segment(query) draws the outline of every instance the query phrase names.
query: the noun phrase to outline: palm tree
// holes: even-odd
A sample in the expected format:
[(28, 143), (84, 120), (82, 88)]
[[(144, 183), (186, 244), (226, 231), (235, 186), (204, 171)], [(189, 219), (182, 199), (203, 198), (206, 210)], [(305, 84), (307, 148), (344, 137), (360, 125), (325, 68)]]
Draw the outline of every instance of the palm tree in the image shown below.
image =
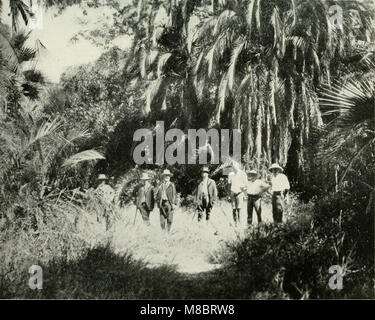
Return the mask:
[(0, 139), (2, 147), (0, 153), (0, 173), (1, 189), (0, 196), (4, 205), (14, 203), (12, 197), (16, 197), (26, 191), (35, 195), (37, 199), (41, 199), (48, 194), (48, 190), (52, 190), (54, 194), (60, 192), (59, 187), (64, 183), (65, 169), (79, 165), (83, 162), (104, 159), (102, 154), (94, 150), (87, 150), (79, 152), (79, 141), (88, 137), (87, 131), (65, 127), (62, 120), (58, 118), (48, 119), (39, 108), (35, 108), (32, 103), (23, 103), (17, 118), (9, 120), (1, 118), (0, 123)]
[(338, 1), (337, 5), (357, 11), (363, 29), (352, 29), (350, 22), (351, 17), (344, 14), (344, 30), (332, 30), (329, 18), (329, 4), (324, 1), (286, 0), (280, 1), (264, 1), (260, 0), (238, 1), (220, 1), (217, 10), (217, 15), (210, 15), (200, 25), (193, 40), (195, 52), (200, 56), (196, 62), (196, 75), (202, 84), (210, 84), (210, 80), (215, 81), (216, 95), (216, 109), (213, 115), (213, 122), (220, 123), (225, 111), (233, 115), (231, 120), (233, 127), (241, 129), (245, 139), (246, 159), (256, 157), (259, 163), (263, 154), (270, 161), (276, 161), (285, 166), (292, 143), (296, 146), (294, 151), (299, 154), (298, 160), (300, 168), (303, 163), (303, 148), (312, 127), (321, 125), (322, 121), (317, 101), (316, 89), (324, 81), (331, 83), (331, 78), (337, 76), (343, 71), (342, 60), (360, 46), (358, 40), (365, 41), (365, 31), (374, 36), (374, 30), (371, 26), (371, 16), (365, 7), (357, 3), (348, 4), (344, 1)]
[[(180, 106), (180, 119), (179, 124), (184, 127), (188, 127), (192, 122), (192, 116), (197, 110), (197, 99), (194, 85), (190, 49), (188, 45), (189, 30), (188, 26), (191, 14), (199, 1), (184, 1), (167, 1), (161, 2), (157, 9), (151, 10), (146, 21), (149, 23), (144, 27), (146, 31), (143, 38), (138, 38), (137, 48), (138, 56), (135, 61), (139, 61), (139, 71), (135, 76), (145, 84), (145, 95), (144, 114), (147, 115), (152, 111), (155, 113), (170, 106), (172, 98), (176, 98)], [(156, 17), (162, 10), (167, 14), (168, 18), (165, 24), (153, 27)], [(143, 1), (144, 6), (147, 1)]]
[(34, 61), (37, 55), (37, 50), (29, 47), (26, 43), (29, 37), (30, 33), (21, 32), (15, 33), (11, 37), (8, 28), (4, 25), (0, 25), (0, 37), (1, 41), (0, 52), (0, 94), (3, 100), (0, 102), (6, 106), (7, 111), (14, 115), (14, 113), (18, 110), (20, 101), (21, 102), (25, 96), (33, 100), (38, 98), (41, 87), (45, 82), (43, 74), (35, 69), (34, 67), (30, 67), (30, 62)]
[[(12, 32), (18, 32), (18, 24), (20, 15), (23, 21), (27, 25), (30, 19), (33, 15), (33, 12), (30, 11), (33, 5), (33, 0), (25, 1), (27, 0), (8, 0), (9, 7), (10, 11), (9, 15), (10, 15), (12, 20), (11, 25)], [(38, 0), (34, 0), (34, 3), (38, 2), (38, 5), (42, 5), (47, 8), (53, 7), (57, 8), (61, 11), (65, 9), (66, 7), (82, 3), (82, 0), (44, 0), (42, 1)], [(0, 0), (0, 24), (1, 22), (1, 15), (3, 6), (3, 2), (4, 1)]]
[[(322, 91), (320, 102), (321, 108), (325, 110), (324, 115), (329, 116), (334, 118), (323, 128), (323, 136), (320, 143), (320, 155), (323, 162), (337, 165), (341, 170), (340, 178), (338, 182), (340, 186), (348, 173), (356, 162), (362, 160), (364, 166), (367, 172), (371, 172), (370, 166), (373, 162), (375, 147), (375, 90), (373, 78), (366, 77), (361, 80), (355, 79), (350, 79), (345, 83), (339, 85), (335, 85)], [(373, 181), (360, 181), (363, 183), (373, 186)]]

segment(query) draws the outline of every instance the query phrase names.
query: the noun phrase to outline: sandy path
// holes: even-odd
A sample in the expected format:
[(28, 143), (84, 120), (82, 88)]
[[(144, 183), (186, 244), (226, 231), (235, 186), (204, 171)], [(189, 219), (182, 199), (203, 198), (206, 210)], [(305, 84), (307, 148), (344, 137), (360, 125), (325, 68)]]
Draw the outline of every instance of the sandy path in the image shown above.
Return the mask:
[[(129, 250), (135, 258), (149, 263), (149, 268), (167, 264), (175, 267), (178, 272), (193, 274), (212, 270), (221, 266), (215, 260), (215, 253), (222, 248), (227, 241), (233, 241), (244, 236), (247, 228), (247, 222), (246, 201), (244, 204), (241, 215), (241, 225), (234, 229), (230, 203), (222, 202), (221, 206), (217, 205), (213, 210), (208, 224), (204, 221), (198, 224), (196, 217), (192, 220), (194, 212), (190, 212), (183, 208), (178, 208), (175, 213), (172, 229), (170, 234), (161, 231), (159, 209), (155, 208), (150, 217), (151, 226), (146, 228), (139, 213), (133, 226), (135, 207), (131, 205), (122, 211), (122, 217), (114, 226), (111, 242), (114, 250), (119, 254)], [(272, 217), (270, 205), (264, 205), (262, 217), (265, 222), (272, 222)], [(255, 213), (253, 219), (257, 224)]]

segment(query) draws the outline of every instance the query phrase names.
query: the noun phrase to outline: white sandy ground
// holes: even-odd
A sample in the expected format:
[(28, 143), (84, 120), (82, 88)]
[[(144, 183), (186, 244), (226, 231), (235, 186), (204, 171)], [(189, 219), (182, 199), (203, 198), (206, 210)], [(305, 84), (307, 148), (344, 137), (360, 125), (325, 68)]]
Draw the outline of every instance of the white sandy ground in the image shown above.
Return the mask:
[[(129, 206), (121, 210), (119, 219), (115, 222), (111, 230), (107, 232), (111, 245), (116, 253), (132, 252), (134, 258), (147, 262), (151, 268), (165, 264), (175, 266), (177, 271), (190, 274), (208, 271), (220, 267), (219, 263), (215, 263), (215, 255), (225, 242), (244, 237), (247, 227), (247, 213), (245, 200), (241, 214), (241, 225), (235, 229), (233, 225), (232, 210), (229, 202), (223, 202), (214, 206), (209, 224), (205, 221), (197, 222), (197, 215), (193, 218), (194, 212), (181, 208), (176, 208), (172, 228), (170, 233), (161, 230), (159, 209), (155, 208), (150, 217), (151, 227), (145, 226), (139, 212), (135, 219), (135, 206)], [(264, 222), (272, 222), (271, 206), (264, 204), (262, 216)], [(257, 218), (254, 211), (253, 223), (257, 225)]]

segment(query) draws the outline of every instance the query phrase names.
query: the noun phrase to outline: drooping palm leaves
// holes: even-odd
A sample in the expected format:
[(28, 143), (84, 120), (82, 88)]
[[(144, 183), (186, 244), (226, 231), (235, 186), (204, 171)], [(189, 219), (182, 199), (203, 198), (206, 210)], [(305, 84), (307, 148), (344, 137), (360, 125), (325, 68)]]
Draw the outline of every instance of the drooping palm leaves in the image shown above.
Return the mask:
[(2, 147), (0, 151), (0, 180), (3, 187), (0, 196), (4, 204), (8, 200), (11, 195), (26, 187), (31, 192), (35, 192), (42, 198), (47, 188), (52, 186), (62, 176), (65, 169), (71, 166), (76, 166), (83, 162), (99, 160), (104, 158), (102, 154), (94, 150), (88, 150), (77, 153), (77, 142), (88, 137), (87, 131), (66, 128), (62, 120), (58, 118), (50, 119), (45, 119), (45, 115), (37, 108), (35, 108), (30, 104), (23, 104), (23, 108), (19, 111), (17, 120), (7, 121), (0, 121), (0, 141)]
[[(342, 6), (356, 11), (365, 28), (361, 30), (351, 28), (350, 17), (344, 14), (344, 31), (333, 30), (329, 18), (329, 3), (324, 1), (311, 2), (302, 0), (268, 1), (252, 0), (254, 1), (221, 1), (217, 16), (209, 17), (201, 24), (201, 28), (194, 39), (194, 44), (200, 58), (197, 64), (197, 74), (203, 78), (214, 78), (218, 89), (217, 107), (212, 118), (219, 122), (224, 111), (228, 112), (234, 108), (233, 121), (234, 126), (241, 129), (246, 142), (247, 158), (260, 157), (264, 150), (269, 161), (279, 161), (282, 165), (286, 164), (288, 151), (293, 138), (297, 139), (302, 162), (304, 144), (307, 140), (311, 127), (323, 124), (315, 92), (320, 83), (331, 80), (333, 71), (335, 75), (346, 67), (330, 65), (333, 59), (339, 62), (349, 52), (358, 49), (358, 39), (364, 39), (364, 32), (374, 37), (373, 28), (368, 25), (372, 18), (361, 4), (349, 4), (343, 1)], [(201, 63), (201, 56), (206, 56), (206, 64)], [(230, 106), (234, 97), (234, 105)]]
[(9, 0), (10, 14), (11, 12), (12, 22), (12, 30), (16, 32), (18, 31), (18, 19), (21, 14), (21, 16), (25, 24), (28, 24), (28, 21), (31, 13), (29, 7), (24, 1), (20, 0)]

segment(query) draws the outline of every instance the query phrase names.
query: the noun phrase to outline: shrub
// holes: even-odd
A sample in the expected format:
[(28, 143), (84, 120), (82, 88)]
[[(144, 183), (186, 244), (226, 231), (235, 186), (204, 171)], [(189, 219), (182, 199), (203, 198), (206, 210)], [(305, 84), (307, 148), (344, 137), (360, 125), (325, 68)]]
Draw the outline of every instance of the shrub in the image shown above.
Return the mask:
[[(334, 201), (327, 200), (319, 204), (315, 204), (310, 218), (303, 214), (304, 218), (295, 214), (285, 223), (281, 225), (262, 225), (255, 228), (243, 240), (228, 244), (227, 252), (223, 255), (222, 260), (229, 267), (234, 269), (236, 274), (242, 274), (242, 290), (250, 290), (255, 297), (258, 293), (267, 292), (266, 296), (274, 298), (372, 298), (374, 293), (370, 290), (374, 274), (373, 267), (373, 248), (369, 243), (373, 244), (373, 233), (371, 221), (373, 217), (363, 217), (363, 213), (351, 211), (348, 207), (344, 210), (339, 206), (333, 206)], [(328, 270), (333, 265), (340, 265), (344, 271), (344, 289), (340, 291), (331, 290), (328, 286), (329, 275)], [(357, 222), (363, 219), (367, 220), (367, 224)], [(357, 233), (361, 229), (361, 236)], [(328, 207), (332, 211), (327, 211)]]

